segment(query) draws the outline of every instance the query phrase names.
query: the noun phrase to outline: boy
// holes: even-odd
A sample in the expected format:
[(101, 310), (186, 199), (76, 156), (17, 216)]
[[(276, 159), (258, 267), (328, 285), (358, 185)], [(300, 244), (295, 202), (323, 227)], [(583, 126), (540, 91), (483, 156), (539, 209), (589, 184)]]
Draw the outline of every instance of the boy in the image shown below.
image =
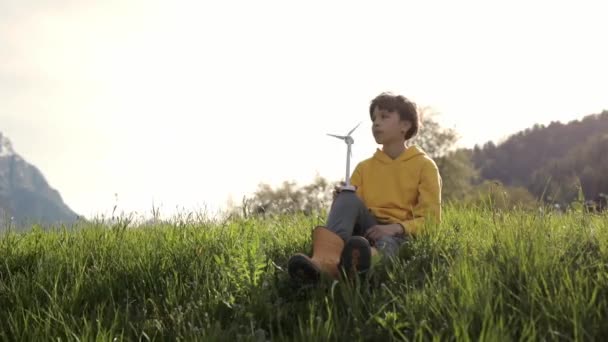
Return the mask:
[(356, 187), (356, 192), (336, 190), (325, 227), (316, 227), (313, 233), (313, 256), (309, 257), (301, 253), (292, 256), (288, 263), (289, 275), (299, 282), (316, 283), (322, 274), (337, 280), (342, 269), (349, 275), (358, 272), (365, 272), (381, 257), (396, 257), (400, 246), (406, 239), (417, 235), (427, 220), (441, 221), (441, 179), (435, 162), (416, 146), (410, 146), (406, 143), (417, 134), (420, 124), (415, 104), (402, 96), (389, 93), (382, 93), (370, 102), (369, 113), (373, 123), (372, 132), (377, 143), (383, 145), (372, 157), (358, 164), (351, 177), (351, 184)]

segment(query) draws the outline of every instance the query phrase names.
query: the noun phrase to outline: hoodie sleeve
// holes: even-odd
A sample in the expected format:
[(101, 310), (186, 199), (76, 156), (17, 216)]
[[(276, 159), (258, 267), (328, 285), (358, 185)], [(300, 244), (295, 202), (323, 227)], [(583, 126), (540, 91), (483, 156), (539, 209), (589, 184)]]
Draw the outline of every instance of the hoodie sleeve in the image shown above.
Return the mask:
[(422, 229), (426, 221), (432, 221), (438, 224), (441, 220), (441, 195), (442, 181), (436, 164), (431, 159), (422, 167), (420, 181), (418, 188), (418, 200), (413, 209), (413, 219), (398, 222), (404, 227), (405, 234), (417, 235)]
[(362, 175), (361, 171), (362, 167), (360, 162), (355, 168), (355, 169), (352, 174), (350, 180), (350, 184), (355, 186), (356, 188), (356, 193), (359, 197), (359, 198), (363, 199), (362, 179)]

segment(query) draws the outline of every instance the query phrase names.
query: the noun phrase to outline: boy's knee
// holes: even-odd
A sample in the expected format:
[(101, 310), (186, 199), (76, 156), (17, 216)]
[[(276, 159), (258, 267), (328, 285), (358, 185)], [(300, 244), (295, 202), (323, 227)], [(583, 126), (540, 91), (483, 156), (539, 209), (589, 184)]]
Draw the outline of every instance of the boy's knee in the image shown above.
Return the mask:
[(342, 191), (336, 196), (336, 201), (340, 200), (338, 201), (349, 203), (357, 203), (361, 202), (360, 198), (357, 196), (355, 192), (349, 191)]

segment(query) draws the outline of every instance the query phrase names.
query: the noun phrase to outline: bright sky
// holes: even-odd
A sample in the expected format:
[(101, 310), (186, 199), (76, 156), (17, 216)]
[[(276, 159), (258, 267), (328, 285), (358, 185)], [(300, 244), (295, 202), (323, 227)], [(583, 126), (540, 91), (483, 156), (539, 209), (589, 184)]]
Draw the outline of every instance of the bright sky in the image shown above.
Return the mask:
[(119, 210), (150, 214), (153, 202), (165, 214), (223, 206), (231, 195), (237, 203), (244, 193), (254, 192), (259, 182), (278, 184), (284, 180), (311, 181), (317, 172), (333, 181), (344, 177), (345, 145), (325, 133), (345, 133), (360, 121), (364, 122), (354, 134), (353, 166), (376, 150), (366, 109), (371, 99), (384, 90), (400, 93), (425, 106), (431, 106), (441, 113), (440, 122), (459, 131), (463, 147), (501, 138), (539, 122), (568, 121), (608, 109), (608, 33), (605, 24), (606, 2), (564, 1), (276, 1), (0, 0), (0, 131), (10, 138), (16, 151), (43, 171), (51, 186), (59, 190), (69, 207), (87, 217), (112, 211), (117, 193)]

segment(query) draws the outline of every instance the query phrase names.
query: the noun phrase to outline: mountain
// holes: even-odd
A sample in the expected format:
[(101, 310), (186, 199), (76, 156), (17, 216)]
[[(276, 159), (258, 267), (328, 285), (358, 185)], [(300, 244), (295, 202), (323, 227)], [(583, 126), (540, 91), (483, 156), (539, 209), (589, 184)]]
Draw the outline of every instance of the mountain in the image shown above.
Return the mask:
[(39, 223), (43, 224), (70, 223), (76, 221), (78, 215), (64, 203), (58, 191), (50, 187), (43, 175), (37, 168), (27, 162), (15, 152), (9, 139), (0, 132), (0, 227), (5, 225), (12, 216), (14, 223), (21, 224)]

